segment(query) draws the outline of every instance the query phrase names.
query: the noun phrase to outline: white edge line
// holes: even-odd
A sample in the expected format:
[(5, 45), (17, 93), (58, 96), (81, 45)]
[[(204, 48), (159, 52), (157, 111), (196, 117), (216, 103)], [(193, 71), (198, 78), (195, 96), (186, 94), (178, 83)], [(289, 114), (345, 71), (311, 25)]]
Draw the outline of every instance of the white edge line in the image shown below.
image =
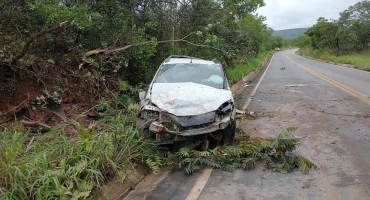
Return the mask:
[(209, 178), (212, 171), (212, 168), (205, 168), (202, 172), (201, 174), (194, 185), (192, 189), (188, 195), (186, 199), (187, 200), (197, 200), (201, 193)]
[(243, 110), (247, 108), (251, 101), (253, 96), (254, 96), (261, 82), (269, 68), (272, 62), (274, 55), (273, 55), (268, 66), (265, 71), (261, 77), (259, 81), (255, 87), (247, 101), (242, 108)]
[[(186, 200), (197, 200), (200, 195), (210, 176), (212, 171), (212, 168), (205, 168), (197, 180), (192, 189), (186, 198)], [(273, 59), (274, 55), (273, 55), (267, 68), (252, 92), (251, 96), (255, 96), (254, 95), (262, 80), (269, 68)], [(244, 110), (249, 104), (251, 100), (251, 98), (250, 96), (248, 100), (246, 103), (243, 107)]]

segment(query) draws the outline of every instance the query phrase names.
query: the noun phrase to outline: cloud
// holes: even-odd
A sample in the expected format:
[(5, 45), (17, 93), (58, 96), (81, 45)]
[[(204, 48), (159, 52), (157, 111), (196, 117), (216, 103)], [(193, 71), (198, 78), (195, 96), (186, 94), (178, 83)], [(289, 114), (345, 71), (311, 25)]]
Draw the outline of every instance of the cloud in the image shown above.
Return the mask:
[(306, 28), (310, 27), (315, 24), (319, 17), (324, 17), (327, 19), (339, 19), (339, 13), (344, 11), (350, 6), (360, 2), (359, 0), (264, 0), (266, 5), (255, 12), (260, 15), (265, 16), (267, 19), (265, 23), (271, 28), (275, 30), (280, 30), (296, 28)]

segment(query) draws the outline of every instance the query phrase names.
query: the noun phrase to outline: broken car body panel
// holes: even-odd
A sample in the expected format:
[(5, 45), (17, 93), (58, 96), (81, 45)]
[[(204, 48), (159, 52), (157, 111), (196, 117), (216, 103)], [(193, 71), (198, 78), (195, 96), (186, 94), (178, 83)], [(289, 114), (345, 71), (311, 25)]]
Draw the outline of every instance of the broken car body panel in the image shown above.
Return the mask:
[(231, 123), (235, 120), (236, 113), (233, 98), (227, 82), (226, 76), (223, 71), (222, 67), (219, 63), (195, 58), (171, 58), (162, 63), (147, 91), (144, 99), (140, 102), (141, 106), (137, 123), (140, 128), (140, 132), (145, 138), (154, 140), (162, 144), (170, 144), (179, 141), (186, 140), (194, 136), (213, 133), (224, 130)]
[(209, 86), (189, 82), (183, 83), (154, 83), (151, 91), (152, 95), (148, 98), (151, 98), (151, 102), (156, 105), (160, 108), (165, 110), (169, 113), (173, 114), (177, 116), (189, 116), (198, 115), (217, 110), (218, 107), (228, 100), (232, 99), (232, 95), (229, 90), (219, 89), (214, 88)]
[(149, 130), (154, 132), (156, 133), (160, 133), (162, 132), (167, 133), (184, 136), (191, 136), (203, 134), (210, 133), (226, 128), (229, 123), (231, 119), (230, 117), (226, 117), (220, 121), (212, 123), (211, 125), (201, 128), (186, 130), (180, 133), (172, 130), (167, 129), (167, 128), (158, 122), (156, 121), (152, 122), (149, 128)]

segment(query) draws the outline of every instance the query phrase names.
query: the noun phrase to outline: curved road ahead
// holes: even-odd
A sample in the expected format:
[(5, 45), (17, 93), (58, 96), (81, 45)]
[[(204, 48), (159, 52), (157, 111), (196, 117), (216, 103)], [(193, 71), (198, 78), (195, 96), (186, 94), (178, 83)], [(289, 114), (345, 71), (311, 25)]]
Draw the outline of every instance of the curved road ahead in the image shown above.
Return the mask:
[(370, 199), (370, 73), (315, 61), (296, 55), (293, 50), (276, 52), (271, 60), (257, 78), (245, 88), (243, 101), (240, 106), (259, 113), (260, 118), (256, 120), (251, 120), (239, 125), (253, 137), (275, 137), (288, 127), (293, 126), (298, 129), (291, 135), (301, 138), (301, 144), (295, 153), (302, 155), (314, 162), (318, 166), (307, 174), (296, 171), (285, 175), (265, 170), (263, 165), (258, 166), (255, 170), (249, 171), (238, 170), (232, 173), (204, 168), (199, 170), (194, 175), (188, 176), (179, 170), (174, 170), (157, 175), (147, 176), (126, 199), (205, 199), (215, 200), (264, 199), (279, 199), (283, 200), (292, 199)]

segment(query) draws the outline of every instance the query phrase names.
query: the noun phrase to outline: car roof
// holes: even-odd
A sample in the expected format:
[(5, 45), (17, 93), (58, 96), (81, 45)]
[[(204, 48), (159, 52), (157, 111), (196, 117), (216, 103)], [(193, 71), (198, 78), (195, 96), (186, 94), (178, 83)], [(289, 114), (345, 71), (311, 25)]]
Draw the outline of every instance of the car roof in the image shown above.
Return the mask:
[(179, 55), (172, 55), (164, 61), (164, 64), (168, 64), (183, 63), (190, 63), (207, 64), (216, 64), (220, 65), (220, 64), (216, 59), (210, 60), (206, 60), (194, 57)]

